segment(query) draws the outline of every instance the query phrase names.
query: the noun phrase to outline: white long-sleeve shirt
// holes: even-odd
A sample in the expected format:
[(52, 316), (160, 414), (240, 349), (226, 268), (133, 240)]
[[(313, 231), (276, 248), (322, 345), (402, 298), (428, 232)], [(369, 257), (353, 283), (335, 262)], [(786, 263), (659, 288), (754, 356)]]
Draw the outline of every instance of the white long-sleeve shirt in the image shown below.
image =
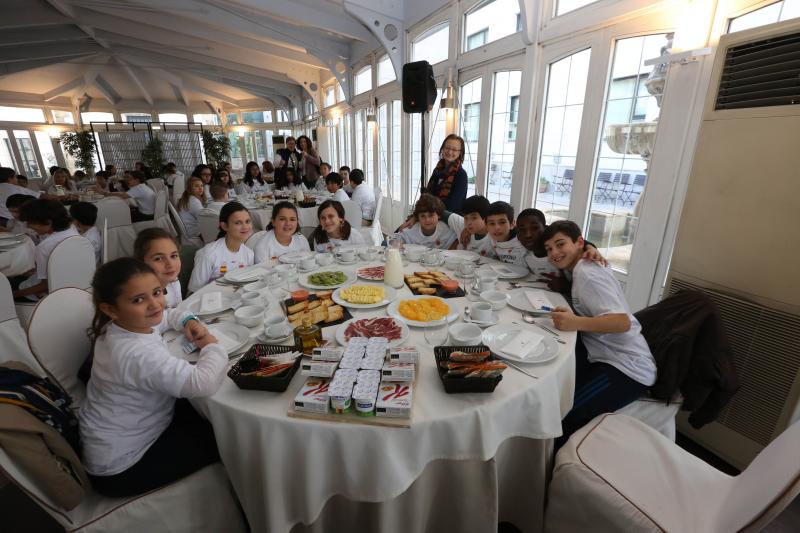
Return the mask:
[(83, 462), (87, 471), (94, 475), (113, 475), (125, 471), (137, 462), (170, 424), (173, 416), (175, 398), (211, 396), (218, 389), (224, 378), (228, 361), (227, 352), (217, 343), (210, 344), (201, 349), (198, 363), (193, 365), (170, 354), (161, 334), (168, 329), (182, 330), (181, 321), (186, 315), (185, 311), (165, 309), (161, 324), (148, 334), (131, 332), (112, 322), (96, 341), (91, 376), (87, 389), (87, 395), (79, 412), (81, 438), (83, 446)]
[(306, 237), (299, 233), (294, 234), (289, 245), (285, 246), (278, 242), (275, 236), (274, 230), (270, 230), (266, 234), (259, 242), (255, 249), (255, 262), (258, 263), (275, 259), (286, 253), (302, 251), (310, 252), (310, 246)]
[(249, 266), (254, 265), (254, 252), (242, 243), (237, 253), (229, 250), (223, 237), (206, 245), (195, 254), (194, 266), (188, 288), (192, 293), (229, 272)]
[(191, 238), (196, 237), (200, 235), (199, 223), (198, 218), (199, 214), (204, 208), (201, 201), (196, 197), (190, 197), (186, 208), (180, 210), (179, 215), (186, 229), (187, 236)]
[(376, 201), (373, 189), (365, 183), (363, 183), (353, 189), (351, 200), (357, 203), (361, 207), (362, 215), (362, 219), (370, 221), (374, 219), (376, 206)]

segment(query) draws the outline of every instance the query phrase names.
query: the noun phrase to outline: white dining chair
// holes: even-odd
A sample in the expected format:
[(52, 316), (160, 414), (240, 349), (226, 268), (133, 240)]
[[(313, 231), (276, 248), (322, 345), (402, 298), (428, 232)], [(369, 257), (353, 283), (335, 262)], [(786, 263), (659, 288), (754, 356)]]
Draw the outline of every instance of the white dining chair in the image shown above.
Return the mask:
[(668, 439), (674, 442), (676, 437), (676, 417), (683, 402), (681, 395), (679, 393), (668, 403), (648, 397), (644, 397), (637, 400), (616, 411), (616, 413), (626, 415), (634, 418), (656, 430)]
[(168, 208), (172, 222), (177, 231), (180, 242), (183, 247), (191, 247), (198, 249), (203, 247), (203, 240), (199, 237), (189, 237), (185, 226), (179, 214), (173, 205), (169, 203)]
[(36, 371), (41, 377), (46, 374), (33, 356), (29, 348), (26, 335), (18, 319), (10, 284), (6, 276), (0, 273), (0, 345), (2, 349), (0, 353), (0, 363), (11, 361), (21, 361)]
[(176, 178), (173, 183), (172, 191), (172, 195), (170, 199), (170, 203), (174, 206), (176, 205), (183, 194), (185, 190), (186, 186), (186, 178)]
[(92, 322), (94, 311), (91, 293), (78, 288), (63, 288), (52, 292), (36, 304), (28, 329), (27, 340), (31, 352), (42, 368), (71, 395), (76, 406), (82, 402), (85, 396), (85, 386), (78, 376), (78, 371), (90, 353), (91, 344), (87, 331)]
[(647, 425), (625, 415), (604, 413), (573, 434), (557, 455), (549, 490), (544, 530), (551, 532), (591, 531), (596, 532), (680, 532), (685, 533), (726, 532), (759, 532), (800, 493), (800, 422), (796, 422), (765, 448), (741, 474), (730, 477), (680, 448)]
[(218, 212), (208, 209), (203, 209), (198, 214), (198, 223), (203, 241), (207, 244), (216, 240), (220, 230), (219, 227), (219, 221), (220, 217)]
[(136, 237), (136, 233), (131, 222), (130, 211), (127, 203), (120, 198), (108, 197), (98, 202), (98, 216), (96, 224), (102, 224), (107, 220), (107, 239), (104, 252), (108, 261), (121, 257), (131, 256), (133, 252), (133, 246)]
[(361, 208), (359, 204), (351, 200), (341, 202), (345, 210), (345, 219), (350, 223), (353, 228), (361, 228), (362, 214)]
[(157, 193), (161, 191), (167, 191), (166, 185), (163, 179), (159, 178), (153, 178), (146, 181), (146, 185), (153, 189)]
[(247, 240), (245, 244), (250, 250), (254, 251), (259, 242), (266, 236), (267, 232), (266, 230), (262, 230), (252, 234)]
[(215, 463), (177, 481), (141, 495), (124, 498), (112, 498), (90, 491), (76, 507), (70, 510), (63, 509), (43, 492), (35, 477), (23, 470), (0, 447), (0, 473), (9, 479), (65, 529), (71, 533), (101, 533), (111, 531), (129, 532), (150, 531), (190, 532), (199, 531), (235, 533), (248, 531), (248, 527), (237, 500), (224, 467), (221, 463)]
[(108, 263), (108, 221), (104, 219), (102, 226), (102, 231), (101, 229), (102, 237), (102, 264)]
[(133, 223), (133, 228), (137, 234), (145, 229), (155, 227), (160, 227), (174, 235), (174, 230), (172, 226), (169, 222), (169, 218), (167, 209), (168, 199), (168, 193), (165, 187), (156, 191), (154, 202), (154, 208), (153, 219), (140, 221)]
[(88, 289), (91, 285), (92, 278), (96, 269), (96, 265), (93, 246), (89, 240), (81, 236), (72, 236), (59, 243), (53, 250), (48, 259), (48, 291), (52, 292), (65, 287), (73, 287), (81, 289)]

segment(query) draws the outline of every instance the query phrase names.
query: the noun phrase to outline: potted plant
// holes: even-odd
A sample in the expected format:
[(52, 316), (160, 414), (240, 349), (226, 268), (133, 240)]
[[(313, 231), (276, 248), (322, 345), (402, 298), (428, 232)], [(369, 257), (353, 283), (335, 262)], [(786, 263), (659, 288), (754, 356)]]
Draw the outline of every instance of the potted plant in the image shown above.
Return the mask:
[(550, 184), (549, 180), (544, 176), (541, 176), (539, 181), (538, 192), (541, 193), (545, 193), (548, 191)]
[(154, 136), (141, 152), (141, 159), (150, 169), (154, 177), (161, 178), (162, 169), (166, 161), (165, 160), (163, 149), (163, 141), (158, 136)]
[(220, 131), (203, 130), (202, 135), (204, 150), (208, 163), (218, 167), (221, 162), (228, 161), (230, 156), (231, 148), (230, 140)]
[(90, 177), (94, 175), (94, 157), (96, 149), (96, 143), (92, 132), (83, 130), (82, 131), (64, 132), (59, 136), (59, 140), (67, 154), (74, 158), (77, 168), (87, 173)]

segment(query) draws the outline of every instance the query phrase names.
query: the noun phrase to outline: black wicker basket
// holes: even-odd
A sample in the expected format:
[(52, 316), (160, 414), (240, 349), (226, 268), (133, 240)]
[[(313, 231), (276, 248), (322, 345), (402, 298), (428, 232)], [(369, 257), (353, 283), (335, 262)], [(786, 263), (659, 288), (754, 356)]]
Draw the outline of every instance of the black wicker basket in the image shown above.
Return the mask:
[(266, 377), (243, 374), (249, 365), (253, 363), (257, 357), (282, 353), (290, 351), (303, 351), (297, 346), (258, 344), (254, 344), (236, 364), (229, 370), (228, 375), (240, 389), (260, 390), (284, 393), (300, 365), (302, 357), (297, 357), (293, 366), (278, 375)]
[[(494, 391), (496, 387), (502, 379), (502, 374), (492, 378), (475, 378), (453, 377), (445, 377), (447, 370), (441, 367), (440, 363), (448, 359), (449, 355), (455, 351), (470, 353), (485, 351), (489, 351), (489, 347), (482, 345), (475, 346), (438, 346), (434, 348), (434, 353), (436, 360), (437, 369), (446, 393), (469, 393), (473, 392), (484, 393), (490, 393)], [(487, 360), (495, 360), (493, 353)]]

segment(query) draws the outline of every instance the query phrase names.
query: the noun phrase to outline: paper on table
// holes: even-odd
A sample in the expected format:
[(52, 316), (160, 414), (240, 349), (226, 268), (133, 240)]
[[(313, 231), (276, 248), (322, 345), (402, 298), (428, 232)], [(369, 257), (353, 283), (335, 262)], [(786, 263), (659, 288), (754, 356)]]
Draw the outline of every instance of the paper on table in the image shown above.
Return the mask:
[(544, 336), (531, 331), (521, 330), (501, 347), (501, 352), (519, 359), (524, 359), (534, 348), (540, 344)]
[(496, 274), (501, 275), (512, 275), (515, 273), (510, 269), (502, 264), (491, 264), (490, 267), (494, 270)]
[(200, 312), (212, 312), (219, 309), (222, 305), (222, 292), (210, 292), (202, 295), (201, 301)]
[(546, 294), (542, 292), (538, 291), (525, 291), (525, 295), (532, 307), (536, 310), (541, 310), (545, 307), (552, 309), (556, 307), (551, 303)]
[(239, 346), (241, 342), (224, 334), (223, 332), (216, 328), (209, 328), (210, 333), (216, 338), (218, 342), (225, 350), (229, 352), (233, 350)]

